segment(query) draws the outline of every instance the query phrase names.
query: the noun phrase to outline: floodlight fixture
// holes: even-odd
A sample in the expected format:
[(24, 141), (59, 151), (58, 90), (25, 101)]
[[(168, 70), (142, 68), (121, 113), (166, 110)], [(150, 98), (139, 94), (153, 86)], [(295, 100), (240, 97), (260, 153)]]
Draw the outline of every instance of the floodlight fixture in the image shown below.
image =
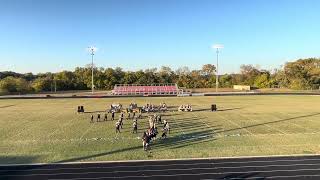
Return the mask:
[(221, 44), (215, 44), (211, 47), (215, 49), (221, 49), (225, 47)]

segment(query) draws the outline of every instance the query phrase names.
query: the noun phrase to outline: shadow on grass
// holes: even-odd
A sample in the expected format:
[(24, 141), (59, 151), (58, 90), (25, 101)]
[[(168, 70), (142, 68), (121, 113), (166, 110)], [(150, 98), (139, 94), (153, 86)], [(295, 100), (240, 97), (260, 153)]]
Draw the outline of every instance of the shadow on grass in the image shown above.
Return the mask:
[(193, 132), (180, 134), (172, 137), (171, 138), (169, 133), (169, 138), (165, 139), (159, 139), (153, 142), (155, 144), (151, 147), (158, 150), (159, 149), (168, 149), (168, 148), (172, 149), (176, 149), (185, 147), (193, 145), (216, 140), (216, 139), (213, 135), (213, 131), (211, 130), (201, 130), (203, 131), (199, 131)]
[(8, 105), (4, 106), (0, 106), (0, 108), (6, 108), (15, 106), (17, 105)]
[(23, 171), (19, 171), (22, 170), (34, 169), (41, 166), (28, 166), (22, 165), (16, 166), (12, 166), (12, 164), (28, 164), (32, 163), (37, 162), (38, 157), (36, 156), (0, 156), (0, 164), (4, 165), (5, 166), (0, 166), (0, 179), (13, 179), (12, 175), (20, 175), (27, 174), (27, 172)]
[(188, 118), (174, 119), (172, 120), (174, 120), (173, 123), (175, 121), (179, 123), (180, 122), (196, 121), (200, 121), (205, 119), (207, 118), (199, 117), (190, 117)]
[[(239, 107), (237, 108), (231, 108), (219, 109), (219, 107), (217, 111), (232, 111), (233, 110), (244, 109)], [(206, 111), (211, 112), (211, 108), (204, 108), (202, 109), (194, 109), (193, 112), (201, 112)]]
[(192, 113), (193, 112), (200, 112), (207, 111), (211, 111), (211, 108), (205, 108), (201, 109), (193, 109)]
[(216, 110), (218, 111), (229, 111), (236, 110), (243, 109), (243, 107), (239, 107), (237, 108), (231, 108), (221, 109)]
[(178, 109), (179, 106), (169, 106), (166, 108), (171, 109)]
[(162, 113), (161, 116), (163, 117), (167, 117), (181, 115), (176, 113), (174, 114), (166, 113), (168, 114), (164, 113)]
[[(0, 164), (19, 164), (34, 163), (37, 159), (39, 157), (35, 156), (0, 156)], [(1, 167), (0, 167), (1, 170), (3, 168)]]
[(62, 160), (55, 163), (60, 163), (73, 162), (80, 161), (88, 159), (95, 158), (99, 157), (113, 154), (118, 153), (140, 149), (142, 150), (142, 146), (135, 146), (133, 147), (132, 147), (121, 149), (116, 150), (107, 152), (100, 153), (87, 156), (77, 157), (64, 160)]
[[(192, 145), (206, 142), (215, 140), (214, 135), (214, 131), (220, 130), (220, 128), (216, 128), (213, 126), (210, 128), (206, 127), (205, 124), (199, 126), (199, 118), (191, 118), (191, 121), (186, 122), (184, 121), (176, 121), (172, 124), (175, 128), (171, 130), (178, 131), (182, 130), (186, 132), (180, 132), (180, 134), (175, 134), (171, 137), (169, 133), (167, 139), (158, 139), (152, 142), (151, 143), (151, 149), (174, 148), (181, 148)], [(101, 156), (105, 156), (113, 154), (125, 152), (135, 150), (142, 150), (142, 146), (136, 146), (132, 147), (126, 148), (105, 152), (91, 155), (87, 156), (79, 157), (72, 158), (60, 161), (57, 163), (80, 161), (88, 159), (96, 158)], [(162, 133), (160, 129), (162, 129), (159, 123), (159, 132), (158, 137), (160, 137)], [(131, 131), (131, 128), (126, 128), (121, 131)], [(139, 127), (139, 137), (143, 131)], [(189, 128), (193, 128), (191, 133)]]
[(108, 113), (105, 111), (86, 111), (83, 113)]
[[(159, 139), (155, 141), (153, 147), (156, 149), (165, 149), (169, 148), (172, 149), (176, 149), (207, 142), (216, 140), (215, 136), (214, 135), (216, 131), (220, 131), (222, 130), (219, 125), (213, 125), (209, 126), (201, 120), (205, 118), (195, 117), (189, 117), (191, 118), (175, 119), (175, 120), (171, 122), (171, 135), (174, 131), (175, 132), (174, 136), (170, 136), (168, 133), (169, 137), (170, 138), (164, 139)], [(160, 137), (161, 136), (162, 132), (159, 132)], [(176, 134), (176, 132), (178, 133), (180, 134)]]
[(311, 117), (315, 116), (320, 115), (320, 113), (316, 113), (312, 114), (300, 116), (289, 118), (273, 121), (262, 123), (255, 124), (247, 126), (231, 129), (229, 129), (216, 132), (219, 133), (223, 133), (233, 131), (240, 130), (244, 129), (249, 128), (260, 126), (266, 125), (279, 123), (293, 120), (304, 118)]
[[(169, 148), (174, 149), (181, 148), (193, 145), (215, 140), (214, 133), (220, 129), (213, 126), (210, 128), (206, 127), (205, 124), (201, 123), (200, 118), (190, 118), (183, 121), (174, 121), (171, 123), (174, 128), (173, 131), (179, 132), (179, 134), (175, 133), (168, 134), (168, 139), (157, 139), (151, 143), (151, 149), (158, 149)], [(97, 157), (106, 156), (119, 153), (128, 152), (135, 150), (143, 151), (142, 145), (125, 148), (93, 154), (87, 156), (75, 157), (58, 161), (55, 163), (75, 162), (80, 161), (97, 158)], [(26, 156), (24, 160), (22, 156), (19, 161), (20, 162), (27, 163), (31, 163), (37, 160)], [(0, 162), (15, 162), (13, 156), (11, 159), (9, 158), (6, 160), (0, 158)], [(130, 123), (130, 126), (125, 125), (129, 128), (123, 129), (123, 131), (131, 131), (131, 125), (132, 121), (128, 122), (125, 121), (125, 123)], [(159, 133), (158, 137), (160, 137), (162, 133), (159, 129)], [(142, 132), (142, 128), (138, 136), (141, 136)], [(161, 129), (160, 123), (158, 128)], [(142, 124), (147, 125), (147, 122)]]

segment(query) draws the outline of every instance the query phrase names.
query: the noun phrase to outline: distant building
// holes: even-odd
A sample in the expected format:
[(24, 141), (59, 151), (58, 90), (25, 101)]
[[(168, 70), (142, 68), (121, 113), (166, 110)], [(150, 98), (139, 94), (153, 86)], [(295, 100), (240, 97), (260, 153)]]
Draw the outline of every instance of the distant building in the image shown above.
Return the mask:
[(251, 89), (251, 86), (241, 85), (234, 85), (233, 88), (235, 90), (248, 91), (252, 90)]

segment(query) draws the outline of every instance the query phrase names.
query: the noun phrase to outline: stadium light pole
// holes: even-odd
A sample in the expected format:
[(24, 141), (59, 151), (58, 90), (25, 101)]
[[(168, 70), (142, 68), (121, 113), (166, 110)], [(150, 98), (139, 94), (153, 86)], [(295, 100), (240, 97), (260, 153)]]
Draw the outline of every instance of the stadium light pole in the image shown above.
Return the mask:
[(90, 46), (89, 48), (88, 46), (88, 49), (91, 55), (91, 60), (92, 60), (91, 64), (92, 74), (92, 95), (94, 92), (94, 71), (93, 62), (95, 53), (97, 50), (98, 49), (94, 46)]
[(219, 80), (218, 70), (219, 64), (219, 52), (221, 51), (218, 51), (224, 47), (224, 46), (220, 44), (216, 44), (211, 47), (214, 49), (216, 49), (216, 92), (218, 92)]

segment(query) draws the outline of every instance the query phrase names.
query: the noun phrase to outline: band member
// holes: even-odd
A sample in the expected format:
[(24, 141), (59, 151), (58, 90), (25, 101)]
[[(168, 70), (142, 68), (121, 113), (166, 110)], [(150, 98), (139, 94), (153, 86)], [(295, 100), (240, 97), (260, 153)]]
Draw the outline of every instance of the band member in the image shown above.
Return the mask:
[(143, 150), (147, 151), (148, 149), (148, 148), (150, 141), (150, 136), (145, 132), (144, 132), (142, 137), (143, 145)]
[(111, 120), (114, 120), (115, 116), (114, 110), (113, 112), (112, 110), (112, 115)]
[(133, 129), (132, 133), (137, 133), (137, 121), (134, 121), (133, 124)]
[(93, 123), (94, 116), (92, 114), (91, 116), (91, 121), (89, 122)]
[(108, 117), (108, 114), (106, 113), (105, 112), (104, 121), (107, 121)]
[(120, 123), (120, 127), (122, 130), (123, 126), (123, 118), (120, 117), (118, 122)]
[(165, 128), (164, 127), (163, 132), (161, 137), (163, 138), (167, 138), (167, 134), (168, 130), (169, 129)]
[(165, 120), (164, 119), (164, 123), (163, 128), (165, 128), (168, 122)]
[(120, 133), (120, 122), (118, 120), (116, 123), (116, 133)]
[(127, 119), (129, 120), (131, 117), (131, 113), (129, 111), (128, 114)]
[(97, 122), (101, 121), (100, 120), (100, 113), (98, 113), (97, 116)]

